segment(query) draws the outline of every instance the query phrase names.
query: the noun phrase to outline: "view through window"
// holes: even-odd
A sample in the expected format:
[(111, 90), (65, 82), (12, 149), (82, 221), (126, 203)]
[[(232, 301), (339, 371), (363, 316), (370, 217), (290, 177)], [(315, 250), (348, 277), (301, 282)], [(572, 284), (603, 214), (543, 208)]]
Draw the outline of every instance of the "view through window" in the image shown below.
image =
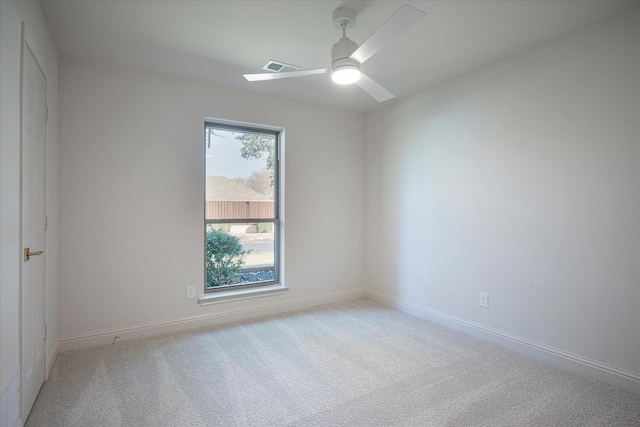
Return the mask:
[(279, 257), (279, 226), (278, 207), (279, 171), (278, 152), (279, 134), (272, 131), (205, 123), (205, 147), (206, 169), (205, 196), (205, 291), (212, 291), (234, 287), (274, 284), (279, 281), (278, 261)]

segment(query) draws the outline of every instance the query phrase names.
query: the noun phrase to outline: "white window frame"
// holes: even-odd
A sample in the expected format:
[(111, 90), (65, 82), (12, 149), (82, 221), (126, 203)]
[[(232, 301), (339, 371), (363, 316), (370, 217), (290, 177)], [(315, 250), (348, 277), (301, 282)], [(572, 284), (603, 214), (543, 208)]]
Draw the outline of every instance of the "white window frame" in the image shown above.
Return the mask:
[[(206, 229), (208, 224), (225, 223), (244, 223), (248, 222), (265, 223), (272, 223), (274, 232), (274, 281), (256, 282), (212, 288), (207, 288), (206, 277), (206, 261), (204, 265), (205, 279), (203, 285), (205, 294), (200, 300), (201, 305), (263, 295), (270, 295), (282, 293), (288, 290), (283, 283), (282, 244), (283, 240), (282, 219), (282, 149), (284, 130), (276, 127), (208, 119), (204, 122), (204, 140), (206, 144), (207, 133), (210, 128), (237, 132), (256, 133), (275, 136), (274, 171), (274, 218), (219, 219), (208, 219), (203, 211), (205, 241), (203, 247), (203, 262), (206, 256)], [(205, 194), (202, 201), (206, 200)]]

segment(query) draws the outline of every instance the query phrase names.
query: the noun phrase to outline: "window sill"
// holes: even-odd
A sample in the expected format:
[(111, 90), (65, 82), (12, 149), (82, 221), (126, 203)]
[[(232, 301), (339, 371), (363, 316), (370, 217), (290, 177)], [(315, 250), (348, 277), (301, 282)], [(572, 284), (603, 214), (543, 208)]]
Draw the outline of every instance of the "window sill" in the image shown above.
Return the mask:
[(277, 284), (275, 285), (265, 286), (242, 289), (238, 289), (205, 294), (204, 296), (199, 298), (198, 301), (201, 306), (233, 301), (248, 299), (266, 296), (279, 295), (285, 293), (290, 289), (282, 284)]

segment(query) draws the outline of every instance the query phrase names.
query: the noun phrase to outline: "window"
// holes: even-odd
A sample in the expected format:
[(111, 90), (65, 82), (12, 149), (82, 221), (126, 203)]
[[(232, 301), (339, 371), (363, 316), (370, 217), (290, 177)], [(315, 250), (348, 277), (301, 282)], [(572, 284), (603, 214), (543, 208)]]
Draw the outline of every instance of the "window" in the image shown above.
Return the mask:
[(279, 132), (271, 130), (212, 123), (205, 123), (205, 153), (206, 165), (204, 230), (205, 234), (205, 293), (244, 287), (279, 284), (279, 252), (280, 244), (279, 227)]

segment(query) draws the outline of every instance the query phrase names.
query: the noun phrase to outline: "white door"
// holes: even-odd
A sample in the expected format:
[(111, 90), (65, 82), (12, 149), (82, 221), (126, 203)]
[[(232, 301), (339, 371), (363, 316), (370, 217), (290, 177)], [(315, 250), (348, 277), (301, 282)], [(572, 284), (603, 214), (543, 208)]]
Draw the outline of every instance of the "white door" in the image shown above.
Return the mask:
[(44, 314), (45, 282), (45, 256), (44, 252), (46, 219), (45, 214), (45, 154), (46, 100), (46, 79), (27, 44), (25, 42), (24, 49), (22, 108), (22, 168), (21, 172), (22, 190), (22, 267), (21, 294), (22, 307), (21, 314), (22, 337), (21, 346), (21, 411), (22, 421), (26, 420), (44, 380), (45, 372), (45, 318)]

